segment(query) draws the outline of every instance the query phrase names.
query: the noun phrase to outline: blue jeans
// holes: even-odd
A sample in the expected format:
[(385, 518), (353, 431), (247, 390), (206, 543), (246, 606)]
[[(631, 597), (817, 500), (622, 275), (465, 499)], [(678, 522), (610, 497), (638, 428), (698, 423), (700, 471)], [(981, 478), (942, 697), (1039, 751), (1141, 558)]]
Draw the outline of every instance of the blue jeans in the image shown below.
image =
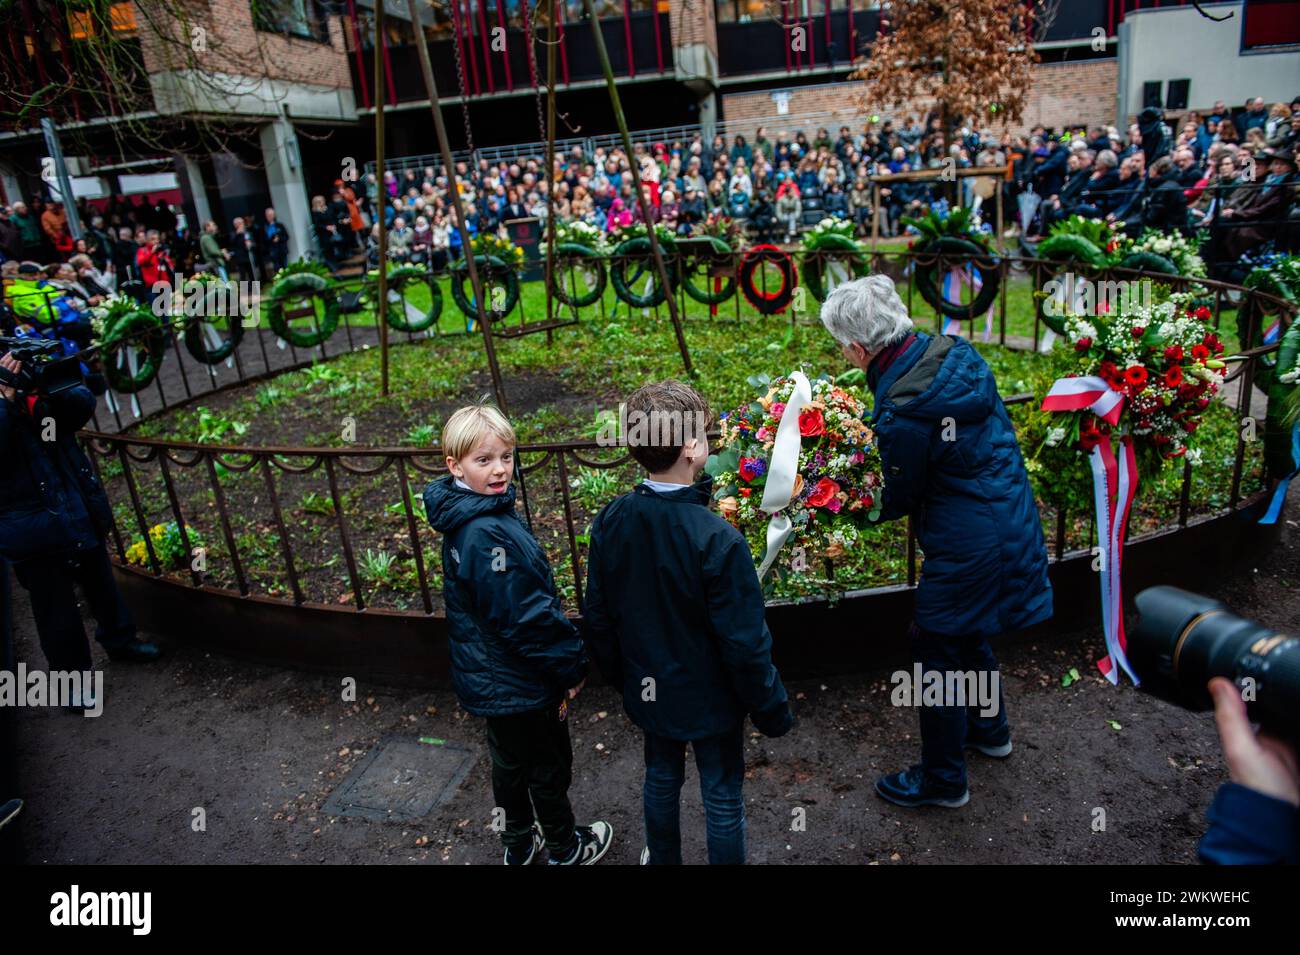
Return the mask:
[[(709, 864), (744, 864), (746, 855), (745, 837), (746, 827), (742, 789), (744, 773), (743, 721), (734, 728), (718, 736), (691, 741), (700, 778), (701, 793), (705, 810)], [(643, 793), (647, 845), (652, 865), (678, 865), (682, 864), (680, 830), (680, 792), (685, 779), (685, 742), (646, 733), (644, 746), (646, 771)]]
[[(997, 711), (991, 716), (980, 715), (980, 704), (964, 706), (919, 706), (922, 741), (922, 768), (927, 777), (945, 786), (965, 790), (967, 782), (964, 746), (968, 738), (991, 745), (1001, 745), (1009, 740), (1010, 734), (999, 673)], [(932, 672), (971, 671), (991, 674), (998, 671), (998, 665), (987, 639), (980, 637), (942, 635), (925, 631), (913, 625), (911, 632), (915, 660), (921, 664), (923, 675)]]

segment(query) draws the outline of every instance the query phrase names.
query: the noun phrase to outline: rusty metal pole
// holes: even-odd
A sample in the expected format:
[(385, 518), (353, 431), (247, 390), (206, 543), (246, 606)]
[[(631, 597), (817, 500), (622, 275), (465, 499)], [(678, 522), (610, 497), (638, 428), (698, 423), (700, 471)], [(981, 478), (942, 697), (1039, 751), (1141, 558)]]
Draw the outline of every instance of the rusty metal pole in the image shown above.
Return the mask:
[(416, 0), (406, 0), (415, 38), (415, 42), (443, 163), (447, 171), (453, 208), (474, 296), (479, 325), (482, 333), (497, 405), (503, 414), (508, 414), (507, 401), (485, 305), (483, 291), (465, 222), (465, 213), (459, 190), (431, 65), (427, 42), (419, 17)]
[(612, 109), (618, 126), (632, 176), (634, 192), (646, 226), (655, 267), (665, 293), (666, 301), (687, 375), (695, 376), (676, 303), (668, 277), (667, 271), (643, 191), (638, 168), (634, 159), (632, 145), (618, 90), (598, 19), (594, 10), (592, 0), (584, 0), (584, 7), (590, 20), (598, 58), (606, 81)]
[(385, 43), (383, 35), (384, 23), (384, 0), (375, 0), (374, 66), (375, 99), (376, 209), (376, 224), (378, 228), (378, 299), (376, 307), (379, 329), (381, 360), (381, 397), (387, 397), (389, 392), (387, 301), (387, 246), (386, 223), (387, 194), (384, 181), (385, 143), (384, 109), (385, 105), (383, 62)]
[[(545, 282), (548, 326), (553, 320), (554, 306), (552, 287), (554, 271), (555, 233), (554, 195), (555, 179), (555, 133), (556, 105), (555, 101), (556, 65), (556, 27), (558, 0), (551, 0), (548, 21), (547, 46), (547, 109), (546, 132), (547, 141), (546, 162), (547, 192), (547, 251), (545, 267)], [(548, 344), (551, 333), (548, 328)]]

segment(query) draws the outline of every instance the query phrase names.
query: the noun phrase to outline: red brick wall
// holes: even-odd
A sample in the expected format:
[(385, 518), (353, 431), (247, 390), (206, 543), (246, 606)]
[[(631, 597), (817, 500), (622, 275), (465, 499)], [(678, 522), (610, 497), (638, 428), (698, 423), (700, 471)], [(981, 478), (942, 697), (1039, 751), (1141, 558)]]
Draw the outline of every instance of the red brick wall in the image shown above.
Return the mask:
[[(350, 87), (351, 82), (340, 18), (330, 18), (328, 44), (255, 30), (249, 0), (192, 0), (188, 4), (193, 19), (185, 26), (200, 26), (208, 31), (206, 39), (207, 52), (194, 55), (199, 64), (214, 72), (270, 78), (291, 82), (336, 88)], [(141, 24), (140, 36), (147, 70), (152, 73), (191, 65), (153, 36), (144, 16), (137, 12), (137, 22)]]
[[(1114, 122), (1118, 68), (1115, 59), (1070, 64), (1042, 64), (1035, 67), (1033, 85), (1020, 123), (1010, 128), (1015, 132), (1026, 131), (1037, 123), (1058, 128), (1068, 124), (1108, 125)], [(811, 135), (817, 126), (828, 126), (833, 136), (838, 125), (847, 124), (856, 128), (867, 113), (863, 109), (866, 85), (858, 80), (790, 88), (789, 114), (779, 118), (770, 90), (722, 94), (722, 116), (725, 121), (768, 120), (773, 133), (786, 126), (791, 132), (802, 127)], [(931, 105), (928, 101), (914, 101), (901, 110), (872, 104), (869, 108), (883, 117), (901, 120), (911, 113), (921, 118)], [(832, 116), (819, 116), (828, 111)]]

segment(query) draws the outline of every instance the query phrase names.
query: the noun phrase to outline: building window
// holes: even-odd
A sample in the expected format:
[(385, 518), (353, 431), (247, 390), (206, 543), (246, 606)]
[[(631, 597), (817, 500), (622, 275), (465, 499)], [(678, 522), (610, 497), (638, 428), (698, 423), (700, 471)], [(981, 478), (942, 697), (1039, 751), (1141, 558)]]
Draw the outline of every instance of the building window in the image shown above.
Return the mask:
[(1243, 50), (1267, 51), (1271, 48), (1292, 48), (1300, 44), (1300, 3), (1295, 0), (1248, 0), (1243, 6), (1241, 46)]
[(280, 33), (290, 36), (324, 42), (328, 40), (328, 28), (315, 0), (251, 0), (254, 25), (259, 31)]

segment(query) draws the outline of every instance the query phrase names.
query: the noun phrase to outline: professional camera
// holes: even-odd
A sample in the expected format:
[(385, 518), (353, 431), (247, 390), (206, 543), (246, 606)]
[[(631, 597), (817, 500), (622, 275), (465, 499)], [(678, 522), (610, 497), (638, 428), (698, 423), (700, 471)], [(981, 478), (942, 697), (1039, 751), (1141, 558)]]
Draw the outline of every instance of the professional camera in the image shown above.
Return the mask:
[(30, 336), (6, 337), (0, 335), (0, 357), (7, 352), (22, 365), (21, 370), (15, 374), (0, 368), (0, 382), (14, 387), (19, 394), (55, 395), (82, 384), (83, 378), (80, 360), (76, 355), (64, 356), (64, 347), (62, 342)]
[(1300, 741), (1300, 638), (1276, 632), (1234, 614), (1222, 602), (1170, 586), (1155, 586), (1139, 593), (1135, 601), (1142, 619), (1128, 634), (1127, 655), (1144, 688), (1161, 698), (1192, 710), (1207, 710), (1214, 705), (1206, 687), (1211, 677), (1222, 676), (1234, 682), (1242, 691), (1250, 719), (1275, 732)]

